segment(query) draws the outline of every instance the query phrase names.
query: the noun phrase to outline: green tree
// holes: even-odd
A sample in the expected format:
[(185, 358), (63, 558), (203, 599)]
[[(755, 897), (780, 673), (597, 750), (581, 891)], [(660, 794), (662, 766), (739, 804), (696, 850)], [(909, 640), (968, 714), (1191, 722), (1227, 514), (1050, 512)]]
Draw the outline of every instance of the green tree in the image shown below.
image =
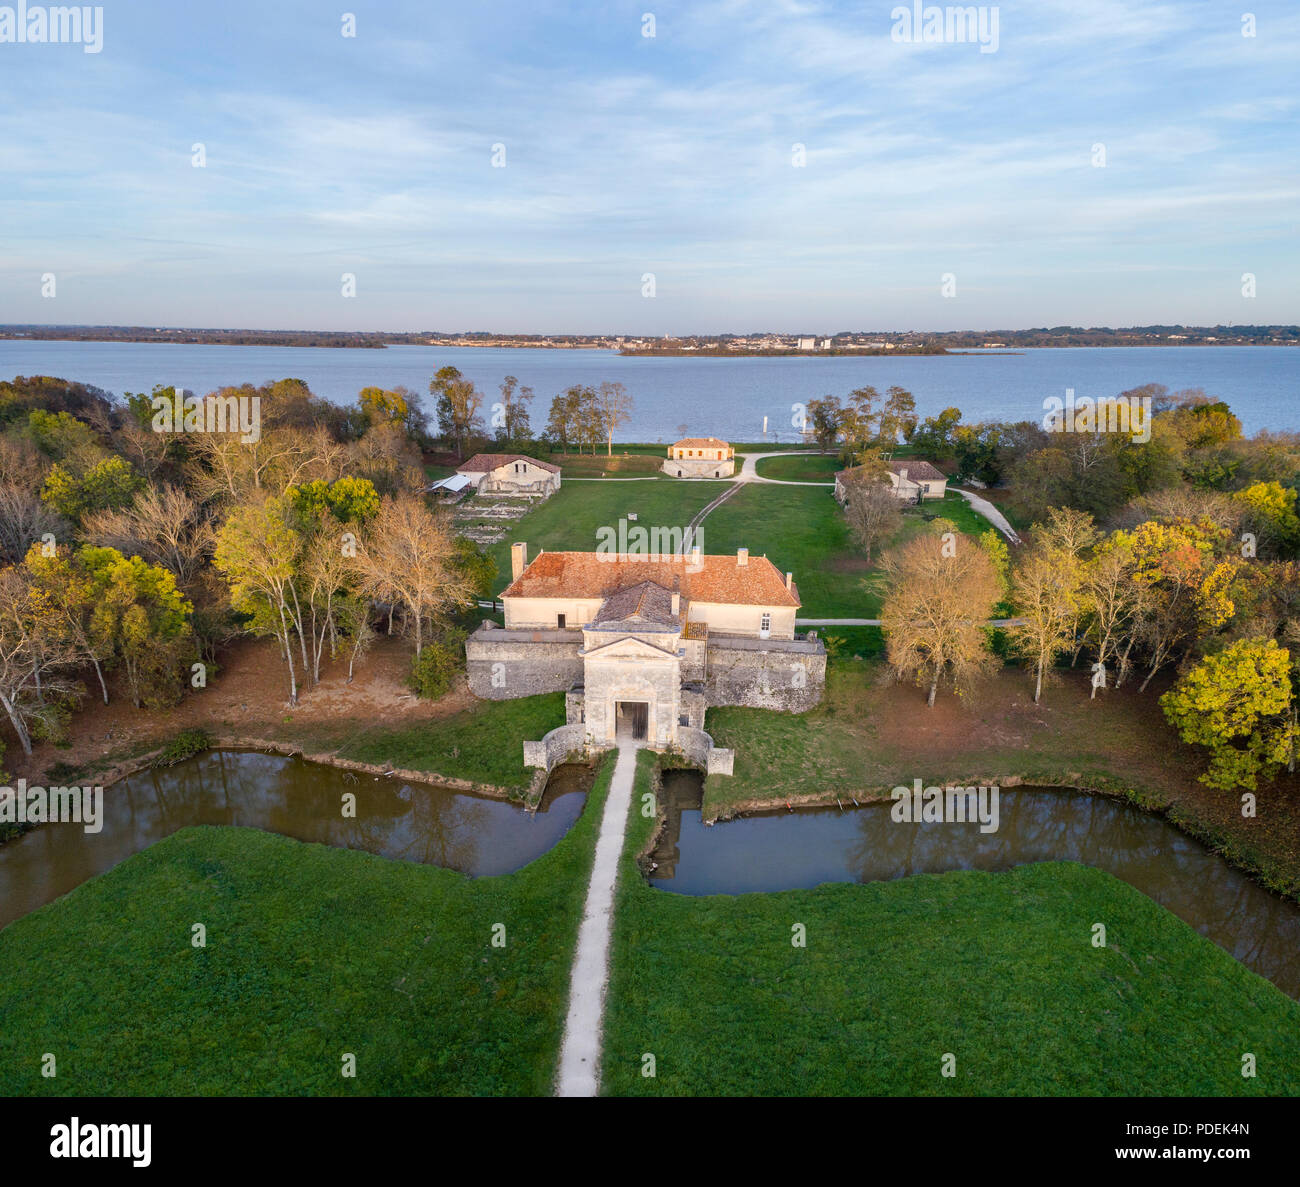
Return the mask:
[(1282, 555), (1292, 555), (1300, 545), (1300, 518), (1296, 514), (1297, 490), (1282, 486), (1277, 480), (1256, 483), (1234, 494), (1233, 499), (1248, 509), (1250, 523), (1263, 544)]
[(129, 506), (145, 484), (124, 459), (112, 455), (94, 464), (79, 474), (61, 462), (55, 464), (47, 475), (42, 490), (42, 498), (45, 503), (67, 519), (78, 523), (84, 514), (96, 511), (120, 509)]
[(112, 548), (87, 547), (77, 556), (93, 586), (94, 605), (90, 615), (88, 635), (96, 648), (115, 657), (122, 665), (135, 706), (166, 707), (180, 700), (184, 677), (197, 652), (190, 620), (193, 608), (177, 587), (172, 573), (137, 556), (128, 558)]

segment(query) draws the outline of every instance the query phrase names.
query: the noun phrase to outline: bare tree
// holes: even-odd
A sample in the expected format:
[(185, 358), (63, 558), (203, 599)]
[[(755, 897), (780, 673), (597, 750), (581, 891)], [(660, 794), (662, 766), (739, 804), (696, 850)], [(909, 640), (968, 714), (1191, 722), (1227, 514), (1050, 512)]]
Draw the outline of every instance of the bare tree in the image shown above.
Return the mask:
[(846, 519), (869, 564), (871, 560), (873, 549), (884, 544), (898, 532), (902, 525), (902, 515), (898, 500), (888, 486), (875, 481), (851, 481), (846, 484)]
[(612, 439), (616, 430), (624, 425), (630, 418), (634, 401), (621, 382), (602, 382), (597, 390), (596, 405), (599, 411), (599, 418), (607, 439), (607, 455), (612, 455)]
[(33, 543), (40, 542), (47, 533), (57, 540), (67, 541), (71, 535), (71, 526), (38, 496), (39, 486), (3, 481), (0, 485), (0, 560), (10, 563), (20, 562)]
[(1002, 593), (997, 573), (986, 552), (965, 538), (949, 532), (943, 536), (927, 534), (915, 538), (886, 556), (882, 566), (891, 583), (881, 614), (889, 664), (897, 677), (914, 679), (928, 689), (927, 703), (932, 707), (941, 681), (948, 683), (961, 695), (966, 693), (995, 667), (986, 635), (986, 622)]
[(171, 571), (181, 585), (188, 588), (196, 579), (211, 554), (214, 538), (211, 522), (204, 508), (184, 491), (175, 487), (150, 486), (139, 493), (129, 508), (95, 512), (86, 517), (83, 526), (84, 535), (89, 542), (116, 549), (126, 555), (138, 555)]
[(403, 494), (385, 502), (364, 535), (358, 558), (365, 588), (377, 598), (398, 601), (406, 607), (414, 627), (416, 657), (422, 652), (425, 626), (439, 614), (458, 605), (467, 605), (473, 595), (471, 585), (456, 567), (455, 536), (448, 518), (432, 513), (421, 497)]

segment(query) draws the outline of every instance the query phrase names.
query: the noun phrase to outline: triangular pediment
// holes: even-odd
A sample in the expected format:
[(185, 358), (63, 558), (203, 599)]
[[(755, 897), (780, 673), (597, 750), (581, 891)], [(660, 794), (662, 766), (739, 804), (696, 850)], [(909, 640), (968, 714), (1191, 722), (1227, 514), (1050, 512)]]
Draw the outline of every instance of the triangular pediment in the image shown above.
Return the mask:
[(671, 650), (655, 646), (637, 637), (625, 636), (593, 648), (587, 648), (584, 653), (585, 658), (609, 659), (630, 658), (648, 658), (663, 659), (676, 658), (676, 648)]

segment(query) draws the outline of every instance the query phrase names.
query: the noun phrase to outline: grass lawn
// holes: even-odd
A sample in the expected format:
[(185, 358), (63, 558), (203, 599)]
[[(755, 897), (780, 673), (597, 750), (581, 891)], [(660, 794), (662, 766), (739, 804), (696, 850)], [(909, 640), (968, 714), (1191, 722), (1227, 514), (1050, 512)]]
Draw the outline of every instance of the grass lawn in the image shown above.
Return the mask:
[(373, 764), (391, 763), (394, 767), (432, 773), (510, 788), (521, 793), (528, 787), (534, 771), (523, 766), (523, 740), (538, 740), (548, 731), (565, 723), (564, 693), (550, 693), (512, 700), (476, 702), (472, 710), (398, 729), (374, 727), (352, 736), (338, 749), (341, 757)]
[[(811, 486), (804, 488), (750, 483), (709, 515), (702, 528), (702, 544), (707, 553), (729, 553), (746, 546), (752, 555), (767, 555), (780, 571), (793, 570), (802, 601), (800, 618), (879, 618), (881, 599), (878, 589), (863, 586), (863, 580), (876, 570), (866, 562), (853, 540), (842, 510), (827, 487)], [(991, 527), (959, 495), (951, 495), (918, 508), (904, 509), (904, 525), (891, 544), (897, 544), (924, 530), (929, 517), (949, 518), (960, 531), (977, 536)], [(773, 459), (782, 462), (802, 459)]]
[(833, 482), (835, 473), (845, 468), (836, 454), (828, 455), (812, 455), (766, 458), (755, 463), (759, 477), (788, 481)]
[(763, 798), (777, 801), (822, 793), (887, 792), (918, 775), (935, 782), (985, 783), (1014, 775), (1030, 783), (1142, 788), (1172, 796), (1200, 773), (1190, 748), (1181, 745), (1164, 722), (1156, 698), (1126, 688), (1089, 702), (1087, 674), (1075, 673), (1064, 686), (1047, 689), (1039, 707), (1032, 704), (1032, 683), (1021, 669), (1004, 669), (967, 702), (944, 690), (929, 710), (922, 689), (892, 681), (882, 663), (839, 659), (829, 664), (825, 698), (815, 709), (800, 715), (737, 707), (709, 708), (705, 727), (718, 745), (736, 748), (735, 775), (709, 777), (706, 787), (705, 815), (724, 814), (729, 804)]
[[(807, 891), (691, 898), (649, 888), (632, 858), (645, 846), (654, 825), (634, 811), (619, 885), (606, 1024), (603, 1091), (612, 1095), (1300, 1095), (1300, 1006), (1148, 898), (1108, 874), (1069, 862), (1026, 866), (1004, 873), (959, 872), (862, 885), (828, 885)], [(1091, 927), (1099, 919), (1107, 925), (1107, 947), (1091, 947)], [(1242, 1052), (1257, 1055), (1258, 1078), (1241, 1077)], [(656, 1076), (642, 1077), (643, 1054), (655, 1055)], [(796, 922), (806, 928), (806, 948), (791, 945)], [(946, 1053), (956, 1056), (955, 1077), (940, 1075)], [(644, 755), (637, 774), (644, 787), (651, 766)]]
[(665, 477), (660, 468), (666, 456), (666, 446), (651, 447), (657, 452), (646, 452), (643, 447), (628, 447), (624, 453), (622, 447), (611, 456), (602, 451), (595, 454), (554, 454), (549, 459), (553, 464), (563, 467), (562, 480), (570, 477), (587, 478), (599, 478), (607, 475), (615, 477), (645, 477), (658, 476)]
[(803, 604), (798, 614), (804, 617), (875, 617), (879, 600), (861, 589), (861, 581), (869, 569), (853, 543), (842, 513), (828, 488), (777, 486), (749, 483), (709, 515), (702, 527), (701, 543), (706, 554), (733, 554), (739, 547), (747, 547), (753, 556), (767, 555), (782, 573), (793, 570)]
[[(472, 880), (451, 871), (299, 842), (249, 828), (186, 828), (0, 932), (0, 1095), (226, 1095), (545, 1094), (550, 1091), (567, 1004), (569, 969), (612, 760), (606, 763), (575, 827), (553, 850), (513, 875)], [(57, 1056), (57, 1077), (41, 1077), (41, 1059), (47, 1051)], [(207, 947), (190, 946), (195, 921), (207, 926)], [(356, 1055), (356, 1079), (340, 1075), (343, 1053)], [(505, 947), (492, 946), (494, 925), (504, 924)]]
[(631, 512), (638, 514), (637, 526), (685, 528), (695, 514), (726, 488), (726, 481), (667, 481), (661, 482), (581, 482), (563, 485), (560, 491), (512, 525), (506, 537), (488, 549), (498, 564), (498, 578), (494, 592), (499, 593), (510, 582), (510, 543), (527, 541), (530, 560), (543, 548), (549, 551), (594, 551), (599, 544), (598, 529), (608, 527), (617, 530), (619, 520)]

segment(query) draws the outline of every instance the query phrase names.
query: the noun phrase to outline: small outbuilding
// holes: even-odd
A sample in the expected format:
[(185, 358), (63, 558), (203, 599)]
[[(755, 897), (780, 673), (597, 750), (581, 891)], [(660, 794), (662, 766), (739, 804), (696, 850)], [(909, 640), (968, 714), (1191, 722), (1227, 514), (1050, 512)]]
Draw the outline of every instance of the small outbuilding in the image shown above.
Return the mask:
[[(923, 459), (910, 458), (888, 461), (886, 476), (896, 497), (901, 501), (916, 503), (945, 498), (947, 477), (930, 462)], [(847, 499), (846, 487), (855, 475), (855, 467), (835, 474), (835, 498), (843, 504)]]
[(684, 438), (668, 446), (668, 456), (662, 467), (664, 472), (674, 477), (693, 478), (721, 478), (731, 476), (734, 472), (734, 452), (730, 444), (715, 437), (700, 438)]
[(561, 487), (561, 467), (525, 455), (481, 453), (470, 458), (457, 469), (457, 476), (464, 476), (475, 485), (479, 493), (548, 497)]

